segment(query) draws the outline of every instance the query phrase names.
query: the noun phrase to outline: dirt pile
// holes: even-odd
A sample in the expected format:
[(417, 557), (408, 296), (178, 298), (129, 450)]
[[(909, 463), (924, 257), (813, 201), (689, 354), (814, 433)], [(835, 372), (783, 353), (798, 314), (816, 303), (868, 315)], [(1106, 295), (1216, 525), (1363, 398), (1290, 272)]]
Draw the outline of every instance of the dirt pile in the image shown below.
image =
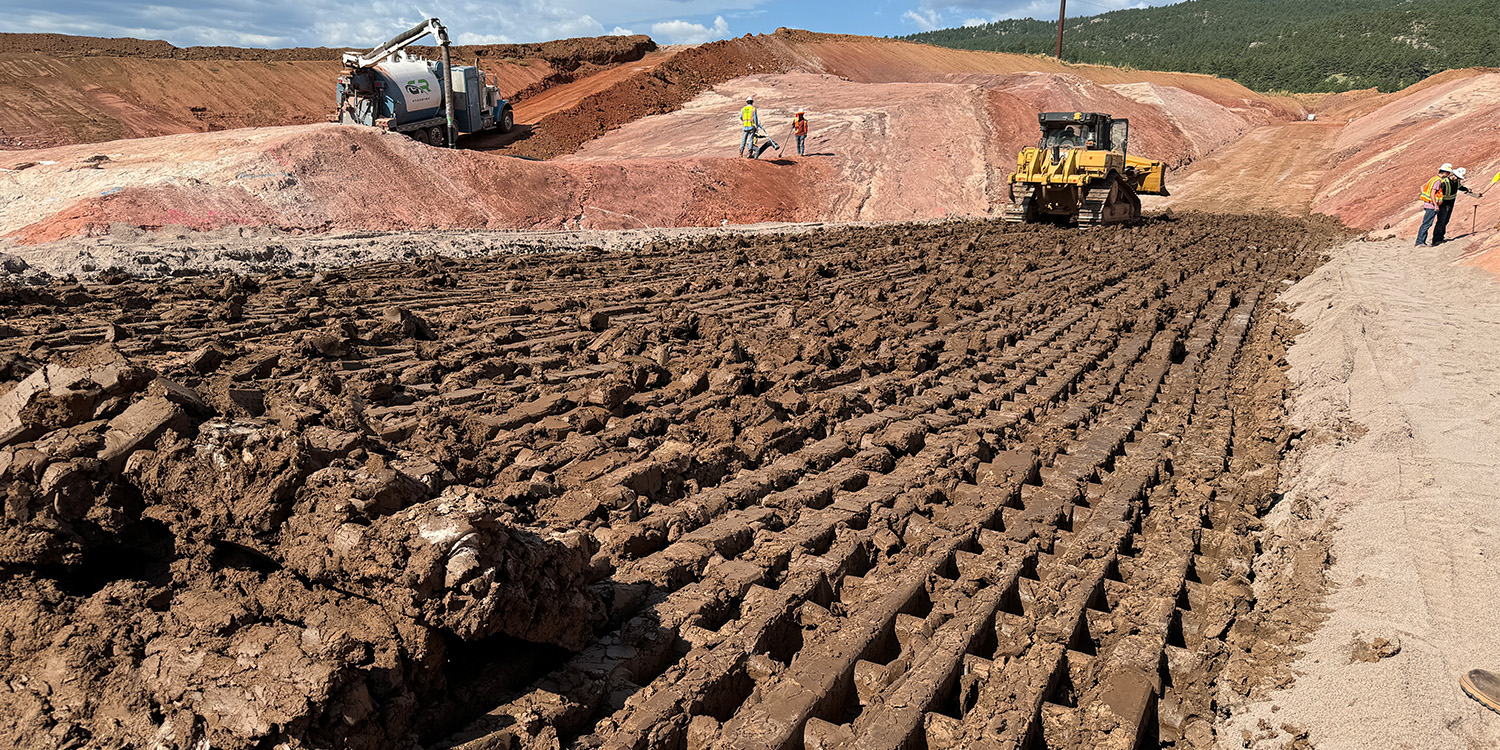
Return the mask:
[(770, 221), (825, 220), (833, 213), (817, 191), (802, 193), (806, 186), (820, 184), (827, 168), (816, 163), (784, 164), (703, 158), (629, 164), (600, 162), (565, 165), (429, 147), (404, 137), (367, 128), (324, 125), (174, 136), (117, 143), (127, 153), (99, 154), (89, 145), (28, 153), (45, 161), (7, 176), (5, 205), (0, 205), (0, 224), (21, 242), (40, 242), (72, 236), (109, 234), (114, 224), (151, 228), (180, 227), (201, 230), (230, 226), (263, 227), (300, 231), (478, 228), (532, 229), (712, 226)]
[(1269, 295), (1313, 266), (1338, 232), (1330, 224), (1192, 216), (1136, 228), (1075, 232), (974, 223), (839, 229), (804, 235), (663, 240), (636, 251), (374, 265), (309, 276), (191, 276), (160, 282), (10, 284), (0, 289), (0, 471), (5, 489), (1, 674), (5, 740), (20, 748), (125, 744), (179, 748), (468, 746), (831, 747), (849, 743), (964, 747), (980, 735), (1079, 746), (1115, 744), (1156, 729), (1183, 748), (1211, 746), (1212, 684), (1255, 618), (1244, 580), (1284, 439), (1274, 390), (1283, 329)]

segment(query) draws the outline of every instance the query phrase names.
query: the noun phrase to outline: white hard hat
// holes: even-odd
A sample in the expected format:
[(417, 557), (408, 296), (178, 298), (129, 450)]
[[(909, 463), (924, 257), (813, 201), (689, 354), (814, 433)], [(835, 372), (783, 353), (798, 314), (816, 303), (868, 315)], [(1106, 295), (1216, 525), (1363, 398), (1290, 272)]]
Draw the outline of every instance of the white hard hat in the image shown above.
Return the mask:
[(1453, 173), (1461, 180), (1465, 178), (1467, 173), (1466, 168), (1460, 167), (1455, 169)]
[(1445, 163), (1440, 167), (1439, 171), (1444, 172), (1453, 172), (1454, 169), (1451, 163)]
[(753, 103), (753, 98), (748, 98), (747, 96), (746, 102), (749, 103)]

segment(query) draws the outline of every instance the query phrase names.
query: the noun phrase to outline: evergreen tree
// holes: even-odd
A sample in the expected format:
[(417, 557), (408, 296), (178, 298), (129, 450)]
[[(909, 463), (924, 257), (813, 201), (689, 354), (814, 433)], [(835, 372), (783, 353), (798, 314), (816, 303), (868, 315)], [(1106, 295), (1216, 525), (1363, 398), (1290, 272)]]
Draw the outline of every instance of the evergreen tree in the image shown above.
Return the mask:
[[(1500, 57), (1500, 19), (1494, 0), (1191, 0), (1173, 5), (1111, 12), (1066, 21), (1064, 57), (1067, 61), (1212, 74), (1230, 78), (1259, 91), (1333, 92), (1367, 88), (1395, 91), (1443, 70), (1496, 64)], [(937, 30), (910, 35), (904, 39), (947, 47), (1031, 54), (1052, 54), (1056, 30), (1055, 22), (1019, 18), (973, 27)]]

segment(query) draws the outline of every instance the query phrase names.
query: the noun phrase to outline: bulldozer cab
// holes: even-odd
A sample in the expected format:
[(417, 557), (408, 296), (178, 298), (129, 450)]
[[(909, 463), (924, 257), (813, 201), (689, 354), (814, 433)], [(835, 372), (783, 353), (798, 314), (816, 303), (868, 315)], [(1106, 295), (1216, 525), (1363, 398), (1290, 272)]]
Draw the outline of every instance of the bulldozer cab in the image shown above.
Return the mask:
[(1116, 120), (1107, 115), (1098, 113), (1053, 112), (1038, 114), (1042, 135), (1040, 146), (1046, 150), (1078, 149), (1097, 150), (1113, 150), (1124, 154), (1128, 133), (1128, 120)]

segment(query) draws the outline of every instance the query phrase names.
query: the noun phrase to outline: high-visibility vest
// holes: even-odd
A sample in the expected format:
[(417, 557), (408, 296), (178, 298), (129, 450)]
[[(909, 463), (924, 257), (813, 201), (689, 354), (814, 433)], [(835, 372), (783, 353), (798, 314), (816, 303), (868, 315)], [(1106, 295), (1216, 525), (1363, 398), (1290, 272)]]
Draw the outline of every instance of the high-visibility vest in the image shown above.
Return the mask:
[(1445, 178), (1441, 176), (1435, 176), (1426, 183), (1421, 193), (1421, 200), (1425, 203), (1438, 203), (1443, 199), (1446, 182)]
[(806, 135), (808, 131), (808, 125), (806, 119), (796, 119), (793, 124), (793, 133), (796, 135)]
[(1444, 181), (1442, 197), (1442, 201), (1446, 202), (1455, 201), (1462, 181), (1455, 175), (1451, 175)]
[(754, 106), (748, 104), (741, 109), (741, 118), (743, 127), (748, 128), (756, 127), (756, 111)]

